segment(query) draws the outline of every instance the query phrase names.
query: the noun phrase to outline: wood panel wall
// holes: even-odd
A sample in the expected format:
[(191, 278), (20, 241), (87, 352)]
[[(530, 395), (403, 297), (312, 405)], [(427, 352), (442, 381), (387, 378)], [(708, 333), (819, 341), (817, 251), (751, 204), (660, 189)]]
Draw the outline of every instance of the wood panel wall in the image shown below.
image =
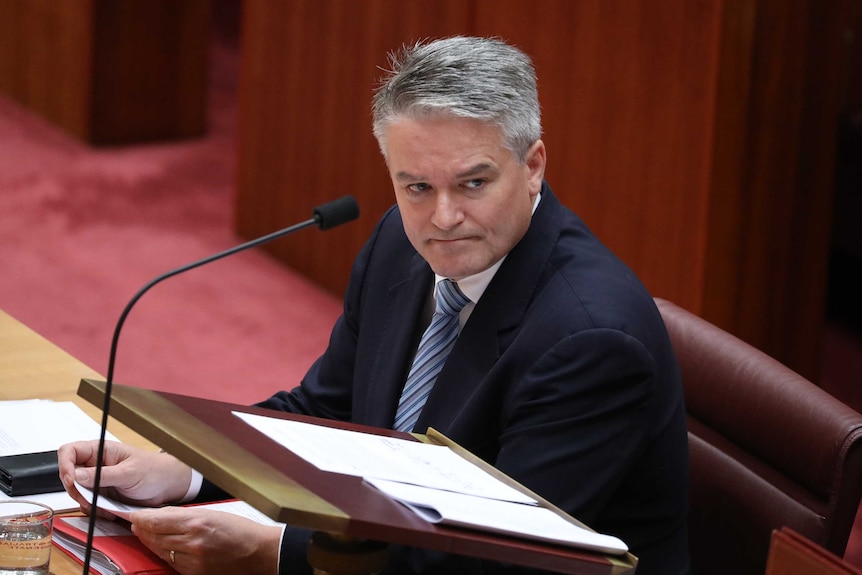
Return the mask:
[(360, 200), (362, 218), (341, 229), (282, 240), (269, 248), (273, 254), (335, 293), (343, 292), (352, 259), (382, 212), (393, 203), (391, 185), (370, 130), (370, 97), (387, 52), (415, 39), (454, 34), (499, 35), (532, 55), (537, 67), (551, 187), (639, 274), (654, 295), (667, 298), (731, 331), (812, 378), (819, 369), (819, 327), (822, 322), (834, 128), (833, 90), (842, 55), (834, 28), (851, 0), (568, 0), (447, 0), (376, 0), (360, 3), (331, 0), (245, 0), (243, 11), (237, 230), (254, 237), (307, 217), (317, 204), (350, 192)]
[(0, 0), (0, 91), (82, 140), (96, 145), (134, 143), (143, 141), (197, 136), (203, 133), (206, 123), (206, 91), (210, 0)]
[(481, 0), (476, 31), (482, 35), (499, 35), (517, 44), (533, 57), (538, 72), (548, 159), (547, 178), (553, 189), (644, 279), (655, 295), (667, 294), (684, 307), (697, 309), (702, 288), (704, 232), (708, 191), (715, 84), (714, 56), (719, 34), (719, 2), (672, 1), (659, 3), (635, 0), (609, 2), (546, 0), (531, 10), (518, 0)]
[(473, 9), (469, 1), (447, 0), (433, 2), (378, 0), (351, 2), (308, 0), (281, 1), (253, 0), (244, 3), (241, 51), (239, 131), (239, 179), (237, 199), (237, 230), (250, 238), (310, 217), (313, 207), (345, 194), (353, 194), (360, 202), (360, 221), (323, 233), (312, 231), (268, 245), (268, 250), (331, 291), (342, 294), (353, 259), (378, 218), (394, 202), (389, 178), (370, 128), (370, 99), (387, 54), (407, 40), (463, 32), (471, 27)]

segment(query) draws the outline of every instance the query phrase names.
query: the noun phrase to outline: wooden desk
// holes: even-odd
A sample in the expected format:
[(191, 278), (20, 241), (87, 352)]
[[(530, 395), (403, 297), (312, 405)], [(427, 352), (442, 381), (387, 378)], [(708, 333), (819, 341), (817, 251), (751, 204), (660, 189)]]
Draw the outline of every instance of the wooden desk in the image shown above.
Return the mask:
[[(101, 421), (101, 410), (78, 397), (76, 391), (81, 377), (100, 377), (96, 372), (67, 353), (4, 312), (0, 310), (0, 400), (14, 400), (34, 398), (51, 399), (58, 401), (71, 401), (97, 421)], [(143, 448), (156, 449), (155, 445), (117, 421), (112, 419), (109, 423), (109, 430), (123, 442)], [(55, 575), (81, 575), (82, 567), (56, 549), (52, 549), (51, 573)]]
[[(338, 542), (383, 542), (417, 547), (574, 575), (629, 575), (635, 571), (637, 559), (633, 555), (614, 556), (486, 532), (429, 523), (356, 477), (323, 471), (252, 428), (232, 413), (237, 411), (404, 439), (425, 437), (390, 430), (340, 422), (116, 384), (112, 388), (111, 414), (142, 435), (149, 438), (223, 488), (274, 519), (316, 532), (309, 550), (309, 560), (319, 573), (363, 574), (376, 572), (367, 566), (357, 567), (356, 548), (349, 552), (339, 546)], [(83, 379), (78, 394), (95, 405), (102, 405), (106, 383)], [(517, 489), (525, 489), (460, 447), (453, 447), (462, 455)], [(444, 437), (429, 432), (428, 439), (440, 443), (449, 443)], [(535, 493), (529, 493), (543, 505), (562, 513)], [(362, 549), (373, 556), (375, 549)]]
[[(220, 442), (213, 442), (213, 429), (228, 430), (228, 436), (237, 437), (247, 432), (230, 413), (230, 409), (254, 409), (117, 385), (110, 412), (121, 417), (174, 453), (188, 455), (186, 461), (210, 476), (223, 480), (225, 486), (263, 511), (278, 517), (269, 507), (275, 505), (285, 516), (278, 519), (336, 535), (314, 547), (330, 561), (341, 561), (343, 550), (337, 538), (341, 535), (416, 545), (539, 567), (580, 575), (627, 575), (634, 571), (633, 557), (613, 557), (559, 547), (555, 549), (534, 542), (509, 540), (492, 534), (447, 532), (447, 528), (437, 527), (420, 520), (397, 504), (372, 492), (361, 498), (364, 503), (338, 496), (344, 486), (334, 484), (322, 492), (327, 498), (316, 492), (320, 485), (353, 480), (345, 477), (323, 477), (321, 472), (293, 457), (276, 457), (278, 470), (263, 462), (274, 460), (265, 453), (275, 447), (269, 440), (253, 445), (235, 445), (223, 436)], [(0, 310), (0, 400), (39, 398), (72, 401), (94, 419), (100, 422), (101, 389), (81, 384), (87, 400), (76, 395), (81, 378), (102, 379), (96, 372)], [(112, 418), (108, 427), (122, 442), (155, 450), (154, 444)], [(55, 548), (51, 561), (51, 573), (55, 575), (80, 575), (83, 568)], [(292, 482), (284, 472), (289, 472), (300, 482)], [(295, 469), (304, 469), (305, 476), (296, 476)]]

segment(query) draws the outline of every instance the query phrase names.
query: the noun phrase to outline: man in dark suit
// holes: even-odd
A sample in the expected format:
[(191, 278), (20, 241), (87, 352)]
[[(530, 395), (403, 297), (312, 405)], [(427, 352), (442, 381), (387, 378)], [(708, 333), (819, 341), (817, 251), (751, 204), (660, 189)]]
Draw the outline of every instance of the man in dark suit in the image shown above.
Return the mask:
[[(342, 315), (334, 326), (329, 346), (296, 389), (277, 394), (260, 405), (280, 410), (403, 430), (435, 428), (597, 530), (620, 537), (640, 559), (638, 574), (687, 574), (686, 522), (688, 487), (686, 425), (679, 370), (662, 321), (650, 295), (631, 271), (557, 200), (544, 178), (546, 160), (534, 71), (527, 55), (495, 39), (451, 38), (412, 47), (393, 57), (392, 69), (374, 97), (374, 129), (392, 179), (397, 203), (381, 220), (355, 262)], [(304, 535), (288, 527), (283, 535), (268, 528), (221, 526), (215, 518), (195, 519), (195, 510), (163, 509), (136, 514), (134, 531), (156, 552), (174, 560), (181, 573), (203, 573), (214, 565), (227, 574), (233, 561), (251, 574), (248, 553), (262, 572), (299, 572), (304, 554)], [(198, 494), (194, 473), (168, 455), (143, 454), (112, 444), (102, 480), (129, 500), (157, 505)], [(505, 566), (400, 547), (392, 551), (391, 573), (509, 572)], [(75, 444), (61, 450), (61, 470), (68, 487), (77, 465), (79, 482), (90, 482), (93, 444)], [(214, 526), (245, 542), (240, 551), (232, 551)]]

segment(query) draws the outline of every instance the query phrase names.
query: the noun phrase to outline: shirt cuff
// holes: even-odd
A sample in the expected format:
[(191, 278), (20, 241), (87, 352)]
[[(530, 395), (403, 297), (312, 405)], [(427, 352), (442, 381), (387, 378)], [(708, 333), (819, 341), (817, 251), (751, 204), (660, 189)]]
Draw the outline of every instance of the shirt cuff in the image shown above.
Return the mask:
[(201, 490), (203, 479), (202, 474), (196, 470), (192, 469), (192, 475), (188, 490), (184, 496), (180, 499), (179, 503), (186, 503), (192, 501), (197, 497)]
[(287, 524), (283, 524), (282, 529), (281, 536), (279, 542), (279, 547), (277, 561), (277, 573), (281, 573), (282, 558), (282, 554), (284, 547), (284, 538), (287, 526)]

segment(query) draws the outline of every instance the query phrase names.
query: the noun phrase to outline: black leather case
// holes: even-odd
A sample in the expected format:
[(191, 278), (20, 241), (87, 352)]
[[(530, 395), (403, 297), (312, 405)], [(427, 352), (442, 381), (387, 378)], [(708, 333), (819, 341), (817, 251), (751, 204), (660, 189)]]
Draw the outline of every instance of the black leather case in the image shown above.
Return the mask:
[(4, 456), (0, 456), (0, 489), (9, 496), (19, 496), (62, 491), (63, 487), (59, 477), (59, 470), (56, 450), (38, 453)]

